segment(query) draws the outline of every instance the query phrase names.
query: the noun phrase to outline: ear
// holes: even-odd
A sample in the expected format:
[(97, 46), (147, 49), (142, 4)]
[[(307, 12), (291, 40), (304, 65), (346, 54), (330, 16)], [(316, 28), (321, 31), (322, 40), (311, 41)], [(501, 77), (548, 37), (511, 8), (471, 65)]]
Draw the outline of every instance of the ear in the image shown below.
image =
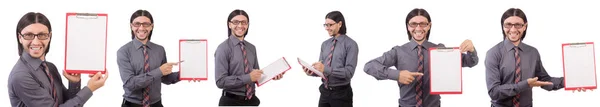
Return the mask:
[(522, 31), (526, 31), (527, 29), (528, 23), (525, 23), (522, 29), (524, 30)]
[(233, 25), (234, 26), (231, 22), (228, 22), (229, 27), (228, 25), (229, 29), (233, 29)]
[(342, 23), (344, 22), (340, 21), (338, 23), (340, 27), (344, 24)]
[(24, 44), (23, 43), (24, 40), (22, 36), (18, 35), (19, 40), (18, 38), (20, 44)]

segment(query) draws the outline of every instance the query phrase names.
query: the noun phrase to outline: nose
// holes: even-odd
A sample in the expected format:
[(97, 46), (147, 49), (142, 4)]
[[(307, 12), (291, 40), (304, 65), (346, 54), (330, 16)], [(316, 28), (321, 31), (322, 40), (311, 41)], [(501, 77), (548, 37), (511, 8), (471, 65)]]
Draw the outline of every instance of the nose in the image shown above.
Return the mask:
[(516, 31), (518, 29), (514, 26), (511, 26), (509, 29), (509, 31)]
[(29, 44), (36, 45), (41, 43), (41, 41), (36, 35), (33, 40), (30, 41), (33, 41)]

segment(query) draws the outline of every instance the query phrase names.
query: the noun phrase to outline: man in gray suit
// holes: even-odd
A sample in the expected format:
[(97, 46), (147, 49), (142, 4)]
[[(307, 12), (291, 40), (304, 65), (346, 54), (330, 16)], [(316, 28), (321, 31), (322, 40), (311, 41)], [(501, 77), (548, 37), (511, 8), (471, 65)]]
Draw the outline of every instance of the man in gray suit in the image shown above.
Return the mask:
[(8, 81), (8, 87), (10, 100), (13, 107), (70, 107), (82, 107), (92, 95), (92, 92), (103, 86), (108, 76), (108, 71), (104, 77), (101, 73), (92, 74), (87, 86), (80, 89), (81, 83), (80, 74), (69, 74), (63, 71), (63, 76), (69, 80), (69, 88), (67, 89), (62, 82), (57, 69), (53, 63), (46, 61), (45, 56), (49, 51), (50, 45), (50, 41), (52, 36), (50, 22), (43, 14), (30, 12), (23, 16), (18, 23), (16, 33), (20, 58), (11, 71)]

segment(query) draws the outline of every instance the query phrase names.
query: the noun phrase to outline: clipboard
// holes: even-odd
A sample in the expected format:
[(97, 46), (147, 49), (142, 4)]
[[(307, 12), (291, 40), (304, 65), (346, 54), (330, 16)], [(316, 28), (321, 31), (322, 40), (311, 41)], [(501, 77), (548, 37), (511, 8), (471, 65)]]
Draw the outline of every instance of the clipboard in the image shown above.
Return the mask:
[(106, 58), (108, 14), (84, 13), (66, 13), (65, 46), (65, 53), (64, 70), (69, 73), (87, 73), (94, 74), (98, 72), (105, 73), (106, 71)]
[(208, 44), (206, 39), (180, 39), (179, 42), (179, 61), (184, 62), (179, 64), (179, 71), (180, 75), (179, 76), (180, 80), (207, 80), (208, 78)]
[(319, 71), (313, 67), (308, 63), (307, 63), (299, 58), (297, 58), (299, 64), (304, 67), (306, 68), (318, 76), (326, 80), (327, 80), (327, 79), (322, 72)]
[(261, 69), (263, 72), (263, 73), (260, 79), (258, 79), (256, 83), (257, 87), (259, 87), (263, 85), (274, 78), (275, 77), (280, 74), (282, 74), (286, 72), (291, 69), (291, 67), (285, 58), (286, 57), (283, 57), (277, 60), (265, 67)]
[(462, 94), (462, 56), (459, 47), (443, 47), (439, 48), (429, 48), (429, 53), (430, 59), (429, 57), (430, 79), (430, 94)]
[(596, 65), (595, 61), (595, 57), (594, 42), (585, 42), (583, 43), (566, 43), (562, 44), (562, 56), (563, 64), (564, 82), (565, 90), (577, 90), (578, 88), (589, 89), (597, 89)]

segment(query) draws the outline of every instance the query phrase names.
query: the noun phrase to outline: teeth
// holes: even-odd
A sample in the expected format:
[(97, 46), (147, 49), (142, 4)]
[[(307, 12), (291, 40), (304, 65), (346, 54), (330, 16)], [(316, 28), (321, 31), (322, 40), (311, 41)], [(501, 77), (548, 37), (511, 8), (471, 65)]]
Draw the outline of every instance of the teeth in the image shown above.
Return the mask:
[(33, 50), (40, 50), (42, 48), (40, 47), (35, 47), (37, 48), (31, 47), (29, 47)]

